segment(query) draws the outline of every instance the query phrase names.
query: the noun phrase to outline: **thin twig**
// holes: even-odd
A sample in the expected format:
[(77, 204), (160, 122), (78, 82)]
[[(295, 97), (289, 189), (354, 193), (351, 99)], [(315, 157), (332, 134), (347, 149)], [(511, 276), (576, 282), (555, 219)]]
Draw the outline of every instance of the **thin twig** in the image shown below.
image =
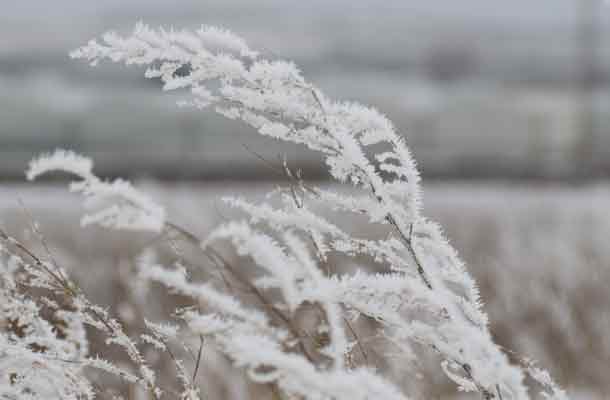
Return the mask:
[(364, 348), (359, 337), (356, 332), (351, 325), (347, 318), (343, 318), (346, 324), (352, 335), (356, 341), (358, 347), (362, 355), (366, 365), (370, 364), (369, 363), (369, 361), (367, 353)]
[(499, 400), (503, 400), (503, 396), (502, 396), (499, 384), (496, 384), (496, 389), (498, 396)]
[(412, 234), (413, 230), (413, 224), (410, 224), (410, 235), (407, 237), (391, 215), (387, 215), (386, 219), (394, 228), (398, 233), (400, 235), (417, 267), (417, 271), (426, 286), (432, 291), (433, 287), (426, 274), (423, 265), (418, 256), (414, 248), (413, 243), (413, 238)]
[(200, 340), (200, 344), (198, 353), (195, 367), (193, 373), (192, 382), (194, 383), (198, 373), (203, 352), (204, 343), (204, 339), (202, 335), (199, 336)]

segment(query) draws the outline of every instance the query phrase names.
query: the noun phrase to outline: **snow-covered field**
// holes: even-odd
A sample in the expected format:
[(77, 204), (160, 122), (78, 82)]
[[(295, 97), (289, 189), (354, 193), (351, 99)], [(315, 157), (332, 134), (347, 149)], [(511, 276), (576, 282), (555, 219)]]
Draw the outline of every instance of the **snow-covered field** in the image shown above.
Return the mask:
[[(582, 398), (607, 398), (602, 393), (610, 393), (610, 384), (606, 378), (610, 356), (610, 292), (607, 287), (610, 277), (610, 247), (607, 243), (610, 233), (610, 186), (604, 184), (582, 187), (537, 187), (520, 185), (455, 183), (428, 185), (425, 189), (426, 214), (441, 223), (480, 283), (492, 321), (492, 332), (500, 343), (508, 348), (538, 359), (573, 395), (586, 386), (592, 397), (582, 392)], [(80, 200), (59, 186), (1, 185), (0, 190), (0, 221), (7, 230), (27, 240), (26, 226), (29, 212), (37, 219), (56, 256), (67, 266), (96, 301), (111, 305), (124, 320), (134, 319), (133, 310), (120, 307), (129, 287), (121, 282), (125, 272), (151, 238), (129, 233), (111, 233), (95, 228), (79, 229)], [(170, 219), (203, 236), (230, 213), (219, 199), (224, 195), (239, 193), (252, 197), (259, 196), (275, 184), (261, 183), (254, 186), (235, 184), (210, 184), (141, 182), (142, 186), (168, 208)], [(208, 365), (211, 377), (216, 366)], [(220, 361), (207, 360), (213, 364)]]

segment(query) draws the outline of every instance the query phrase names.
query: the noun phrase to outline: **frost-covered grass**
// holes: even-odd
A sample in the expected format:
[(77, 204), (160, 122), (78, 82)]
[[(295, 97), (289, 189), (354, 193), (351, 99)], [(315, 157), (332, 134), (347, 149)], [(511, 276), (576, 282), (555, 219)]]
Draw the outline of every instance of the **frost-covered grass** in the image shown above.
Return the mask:
[[(429, 395), (415, 381), (442, 376), (452, 382), (455, 391), (476, 394), (485, 400), (526, 399), (539, 395), (556, 400), (567, 400), (567, 395), (530, 355), (518, 353), (496, 343), (478, 285), (438, 224), (423, 214), (420, 176), (407, 142), (378, 110), (355, 103), (332, 100), (306, 79), (292, 62), (266, 59), (230, 31), (204, 25), (197, 31), (152, 29), (140, 22), (128, 37), (111, 32), (70, 53), (94, 66), (103, 61), (146, 67), (145, 77), (162, 81), (164, 91), (187, 90), (190, 98), (180, 104), (206, 109), (243, 124), (271, 139), (297, 144), (318, 153), (337, 187), (324, 188), (305, 181), (300, 171), (291, 169), (285, 160), (277, 166), (257, 156), (284, 178), (284, 184), (266, 193), (264, 199), (247, 199), (238, 193), (221, 198), (222, 204), (238, 214), (201, 236), (175, 220), (161, 203), (124, 180), (98, 178), (88, 157), (60, 149), (33, 158), (26, 171), (28, 181), (57, 171), (70, 176), (69, 190), (83, 199), (82, 227), (97, 226), (116, 232), (143, 232), (148, 235), (133, 265), (127, 265), (118, 283), (124, 285), (127, 301), (114, 312), (96, 301), (56, 257), (35, 218), (30, 218), (30, 230), (43, 249), (36, 252), (11, 232), (0, 228), (2, 327), (0, 334), (0, 392), (7, 398), (86, 399), (126, 388), (150, 399), (198, 400), (207, 397), (210, 386), (199, 382), (204, 353), (215, 352), (248, 378), (242, 383), (266, 391), (270, 397), (319, 400), (402, 400)], [(121, 384), (108, 385), (105, 380), (90, 374), (92, 370), (117, 379)], [(89, 348), (102, 338), (105, 345), (92, 352)], [(123, 352), (122, 360), (112, 357), (113, 349)], [(440, 390), (444, 385), (435, 383), (430, 390)], [(169, 305), (169, 312), (153, 312)]]
[[(606, 283), (610, 281), (610, 249), (604, 242), (610, 232), (610, 215), (606, 210), (610, 187), (603, 185), (578, 188), (555, 186), (541, 188), (525, 185), (448, 183), (425, 185), (425, 210), (445, 227), (453, 243), (469, 265), (474, 276), (480, 283), (495, 335), (501, 344), (522, 354), (529, 354), (549, 366), (553, 374), (565, 384), (574, 398), (604, 399), (610, 388), (605, 376), (610, 350), (607, 332), (610, 328), (610, 295)], [(38, 220), (55, 253), (96, 302), (110, 305), (126, 324), (136, 330), (140, 311), (129, 294), (128, 272), (148, 239), (137, 233), (111, 233), (96, 227), (79, 230), (80, 201), (56, 186), (5, 185), (0, 188), (0, 219), (5, 227), (37, 250), (41, 245), (24, 233), (29, 223), (19, 204), (19, 198)], [(194, 232), (203, 236), (219, 223), (235, 214), (217, 201), (220, 197), (238, 192), (249, 198), (264, 198), (264, 193), (276, 184), (197, 184), (187, 183), (159, 184), (143, 183), (144, 189), (167, 207), (167, 212)], [(207, 352), (201, 380), (206, 383), (212, 399), (232, 397), (239, 390), (230, 386), (241, 379), (222, 358)], [(440, 375), (418, 382), (430, 393), (452, 394), (452, 388)], [(164, 310), (159, 305), (153, 312), (160, 313)]]

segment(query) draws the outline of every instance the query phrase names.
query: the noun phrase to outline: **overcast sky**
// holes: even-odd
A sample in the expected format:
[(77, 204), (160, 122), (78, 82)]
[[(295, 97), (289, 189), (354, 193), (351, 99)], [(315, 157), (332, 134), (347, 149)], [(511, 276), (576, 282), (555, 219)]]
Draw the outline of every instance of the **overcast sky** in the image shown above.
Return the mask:
[(565, 26), (572, 25), (576, 18), (579, 3), (585, 1), (597, 1), (603, 18), (609, 21), (610, 7), (601, 5), (604, 0), (55, 0), (51, 1), (35, 0), (0, 0), (0, 52), (19, 50), (45, 49), (54, 50), (70, 48), (88, 38), (108, 29), (122, 29), (140, 19), (155, 25), (191, 26), (203, 23), (223, 26), (255, 40), (259, 34), (273, 36), (280, 32), (287, 34), (319, 34), (322, 29), (332, 29), (333, 21), (339, 26), (346, 26), (340, 22), (350, 21), (353, 29), (362, 27), (374, 32), (377, 26), (385, 28), (391, 27), (396, 33), (413, 24), (427, 25), (443, 28), (455, 22), (469, 28), (491, 30), (499, 28), (518, 31), (522, 26), (537, 29), (560, 23)]
[(197, 9), (224, 7), (228, 8), (259, 5), (277, 7), (285, 10), (292, 8), (296, 11), (305, 8), (315, 8), (317, 12), (323, 13), (325, 8), (335, 11), (344, 10), (366, 9), (372, 14), (390, 9), (408, 13), (412, 12), (459, 18), (479, 18), (512, 21), (530, 21), (551, 22), (571, 19), (578, 2), (588, 0), (381, 0), (263, 0), (97, 0), (56, 0), (49, 2), (38, 0), (0, 0), (0, 18), (5, 19), (16, 18), (20, 19), (49, 18), (79, 14), (92, 14), (122, 9), (126, 11), (139, 7), (143, 12), (146, 8), (173, 10), (182, 8)]

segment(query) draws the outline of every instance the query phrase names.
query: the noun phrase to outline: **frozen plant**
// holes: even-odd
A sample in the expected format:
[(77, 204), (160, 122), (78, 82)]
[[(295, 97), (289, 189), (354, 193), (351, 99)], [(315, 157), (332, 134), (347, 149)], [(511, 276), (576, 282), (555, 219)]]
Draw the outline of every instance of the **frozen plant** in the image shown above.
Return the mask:
[[(160, 283), (172, 291), (206, 304), (206, 312), (193, 308), (179, 311), (188, 334), (201, 337), (229, 358), (234, 365), (244, 369), (252, 382), (268, 385), (283, 399), (404, 399), (409, 398), (388, 371), (368, 364), (365, 338), (352, 327), (360, 318), (375, 322), (376, 334), (409, 360), (426, 351), (437, 355), (440, 370), (462, 391), (477, 393), (484, 399), (529, 399), (530, 391), (524, 382), (526, 375), (538, 383), (545, 398), (566, 399), (565, 393), (550, 379), (550, 375), (525, 359), (513, 364), (493, 340), (475, 281), (445, 238), (439, 226), (422, 216), (420, 177), (406, 142), (386, 117), (374, 109), (354, 103), (333, 101), (305, 79), (294, 63), (267, 59), (248, 47), (242, 39), (225, 30), (205, 26), (195, 32), (152, 29), (140, 23), (126, 38), (111, 32), (70, 54), (94, 65), (103, 60), (146, 66), (146, 77), (161, 79), (164, 90), (189, 89), (191, 97), (181, 103), (201, 108), (210, 107), (225, 117), (241, 121), (265, 136), (299, 144), (321, 153), (333, 179), (351, 189), (331, 190), (312, 187), (284, 163), (283, 170), (290, 185), (270, 194), (280, 201), (255, 204), (239, 197), (225, 198), (226, 203), (244, 213), (243, 220), (225, 223), (203, 240), (167, 220), (163, 210), (124, 181), (107, 182), (93, 175), (89, 160), (64, 150), (33, 160), (27, 173), (30, 179), (53, 170), (69, 171), (77, 179), (71, 186), (97, 208), (82, 221), (119, 229), (142, 229), (154, 232), (172, 232), (200, 247), (203, 256), (251, 293), (257, 301), (244, 302), (228, 284), (195, 281), (183, 265), (164, 266), (154, 262), (141, 262), (140, 279)], [(362, 237), (320, 214), (319, 210), (366, 219), (378, 237)], [(220, 241), (231, 243), (239, 255), (251, 259), (258, 273), (242, 275), (213, 247)], [(331, 264), (338, 255), (351, 257), (355, 266), (365, 257), (374, 261), (377, 272), (359, 268), (343, 273)], [(145, 381), (154, 396), (170, 395), (157, 390), (153, 374), (135, 352), (132, 359), (143, 368), (138, 379)], [(164, 349), (160, 336), (146, 335), (146, 342)], [(134, 351), (129, 339), (114, 332), (115, 340)], [(187, 381), (183, 396), (197, 393)], [(313, 323), (301, 322), (306, 314)], [(355, 353), (363, 354), (357, 363)]]
[[(78, 400), (95, 398), (98, 387), (86, 374), (86, 368), (96, 369), (116, 377), (124, 382), (139, 386), (155, 400), (160, 400), (164, 392), (158, 385), (155, 371), (148, 365), (138, 343), (151, 344), (159, 351), (171, 353), (169, 343), (175, 341), (176, 330), (167, 325), (155, 324), (147, 321), (147, 331), (138, 338), (131, 338), (118, 320), (110, 316), (107, 310), (91, 302), (83, 292), (68, 276), (65, 270), (58, 265), (45, 242), (46, 257), (40, 256), (0, 229), (0, 394), (3, 399), (63, 399)], [(99, 331), (105, 338), (106, 345), (120, 347), (132, 363), (130, 371), (120, 367), (108, 359), (88, 354), (89, 344), (86, 331), (87, 326)], [(181, 399), (199, 400), (199, 394), (184, 370), (183, 363), (172, 354), (181, 388)], [(32, 230), (38, 233), (37, 227), (33, 225)]]

